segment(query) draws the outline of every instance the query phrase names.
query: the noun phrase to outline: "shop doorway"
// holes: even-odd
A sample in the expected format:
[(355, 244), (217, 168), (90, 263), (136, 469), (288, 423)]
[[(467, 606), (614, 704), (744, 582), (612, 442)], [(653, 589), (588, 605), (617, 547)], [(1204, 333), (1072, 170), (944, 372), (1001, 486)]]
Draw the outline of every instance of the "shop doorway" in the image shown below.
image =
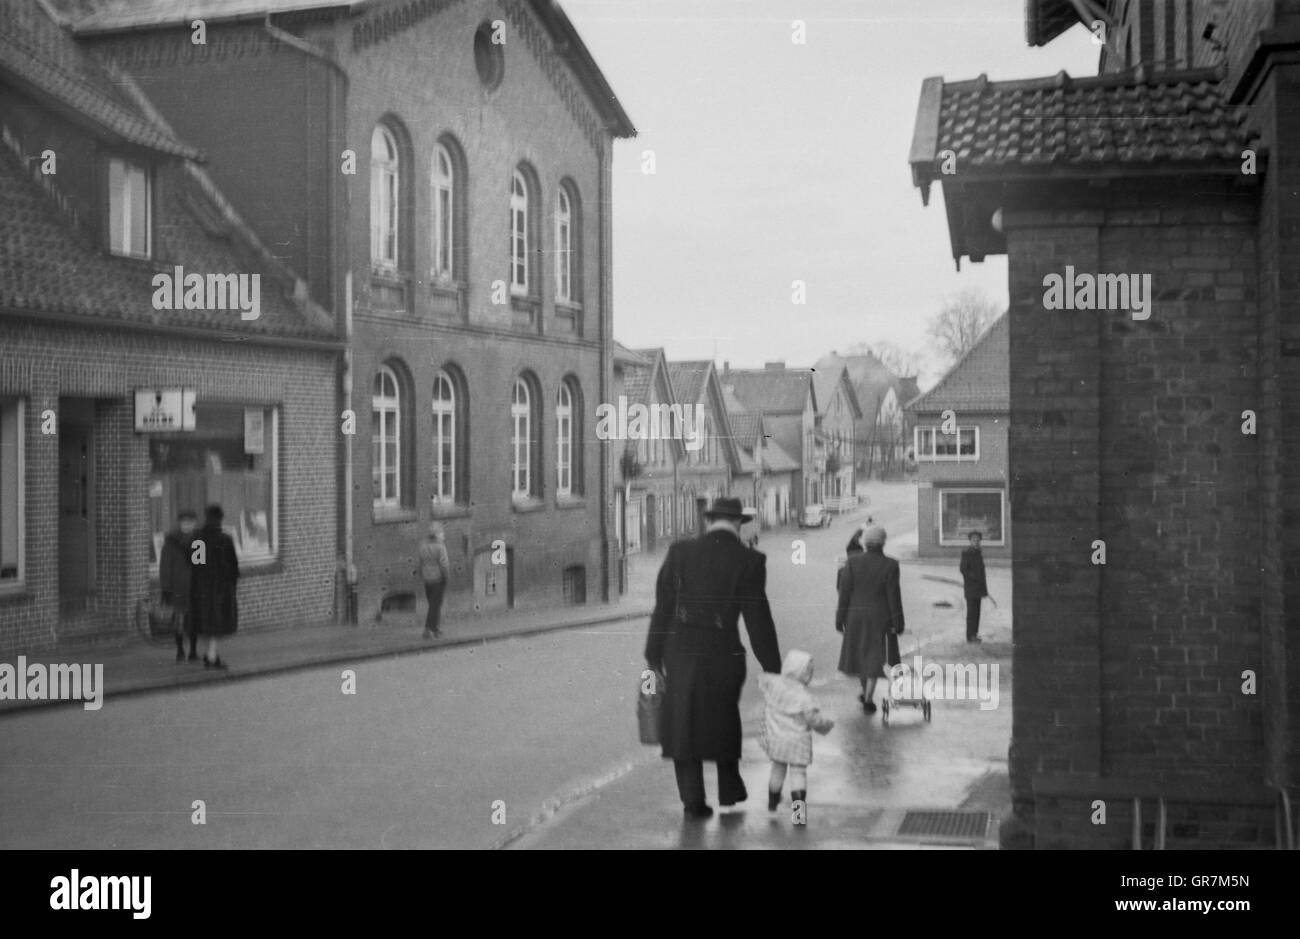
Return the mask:
[(58, 552), (60, 613), (69, 616), (85, 612), (96, 587), (95, 566), (95, 484), (94, 401), (87, 399), (60, 399), (57, 431), (59, 455), (58, 496)]

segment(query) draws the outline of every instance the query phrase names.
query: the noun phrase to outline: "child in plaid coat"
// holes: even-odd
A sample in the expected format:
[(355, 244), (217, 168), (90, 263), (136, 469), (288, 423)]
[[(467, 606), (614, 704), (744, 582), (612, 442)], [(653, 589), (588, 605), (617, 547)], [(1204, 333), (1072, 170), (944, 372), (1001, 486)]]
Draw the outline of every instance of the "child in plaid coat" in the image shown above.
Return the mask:
[(812, 730), (825, 735), (834, 727), (834, 721), (822, 715), (816, 700), (808, 688), (813, 674), (813, 663), (810, 653), (791, 649), (785, 657), (780, 675), (764, 673), (759, 676), (759, 684), (765, 700), (765, 710), (760, 745), (773, 762), (769, 782), (769, 811), (776, 811), (788, 771), (790, 776), (792, 802), (803, 802), (806, 798), (806, 768), (812, 761)]

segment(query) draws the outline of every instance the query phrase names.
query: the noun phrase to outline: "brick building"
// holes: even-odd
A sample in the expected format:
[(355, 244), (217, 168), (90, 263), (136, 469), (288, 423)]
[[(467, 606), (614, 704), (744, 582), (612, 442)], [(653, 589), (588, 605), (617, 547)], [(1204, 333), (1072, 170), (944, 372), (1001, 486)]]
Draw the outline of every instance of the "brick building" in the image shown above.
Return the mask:
[[(910, 164), (922, 192), (941, 181), (955, 258), (1007, 254), (1009, 269), (1011, 514), (1014, 526), (1015, 701), (1010, 767), (1015, 814), (1003, 842), (1044, 846), (1121, 846), (1129, 843), (1134, 797), (1145, 797), (1145, 844), (1151, 844), (1157, 797), (1166, 800), (1169, 845), (1272, 844), (1278, 792), (1300, 795), (1300, 614), (1300, 469), (1300, 343), (1297, 210), (1300, 78), (1300, 12), (1288, 2), (1185, 2), (1094, 4), (1106, 29), (1099, 76), (1003, 82), (926, 80), (922, 92)], [(1027, 5), (1029, 43), (1042, 45), (1078, 22), (1078, 3), (1032, 0)], [(1107, 825), (1091, 824), (1088, 810), (1096, 799), (1110, 800)]]
[[(1007, 446), (1009, 415), (1009, 377), (1008, 319), (1004, 316), (998, 319), (929, 391), (906, 404), (909, 423), (914, 425), (912, 447), (917, 466), (918, 506), (918, 557), (957, 557), (967, 545), (970, 531), (981, 531), (984, 556), (1009, 558), (1012, 540), (1009, 516)], [(953, 425), (945, 432), (945, 411), (952, 411)]]
[(332, 614), (335, 574), (334, 382), (341, 350), (328, 316), (307, 298), (304, 284), (266, 249), (197, 164), (201, 154), (156, 115), (138, 86), (99, 67), (34, 0), (15, 0), (0, 7), (0, 437), (0, 655), (37, 650), (61, 642), (130, 636), (139, 601), (156, 593), (158, 551), (178, 512), (221, 502), (241, 563), (240, 628), (324, 620)]
[[(174, 128), (213, 156), (213, 176), (263, 239), (299, 270), (349, 343), (337, 409), (356, 414), (355, 435), (339, 435), (340, 555), (350, 575), (361, 620), (377, 615), (388, 598), (417, 592), (416, 548), (431, 518), (445, 522), (453, 571), (448, 609), (555, 604), (607, 597), (614, 542), (609, 454), (594, 434), (596, 405), (609, 399), (611, 377), (610, 172), (613, 140), (636, 132), (562, 9), (548, 0), (476, 0), (195, 2), (182, 10), (156, 3), (128, 7), (106, 0), (59, 0), (76, 35), (111, 64), (146, 86)], [(195, 19), (204, 21), (205, 43), (195, 45)]]
[[(679, 471), (686, 457), (685, 443), (680, 437), (646, 433), (621, 440), (613, 448), (616, 463), (615, 498), (618, 539), (627, 554), (655, 550), (694, 526), (686, 526), (685, 508), (678, 501)], [(627, 409), (644, 408), (646, 414), (661, 413), (677, 403), (670, 380), (668, 364), (662, 349), (629, 350), (616, 343), (614, 355), (613, 403), (618, 407), (621, 399), (627, 401)]]

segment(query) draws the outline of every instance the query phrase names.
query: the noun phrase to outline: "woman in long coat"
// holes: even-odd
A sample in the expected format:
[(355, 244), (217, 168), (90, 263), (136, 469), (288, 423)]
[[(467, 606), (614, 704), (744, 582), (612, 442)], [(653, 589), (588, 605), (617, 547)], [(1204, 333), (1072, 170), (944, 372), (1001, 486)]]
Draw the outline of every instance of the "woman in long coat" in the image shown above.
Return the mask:
[(882, 527), (872, 525), (863, 535), (864, 552), (849, 557), (840, 579), (835, 628), (844, 634), (838, 666), (840, 671), (861, 681), (862, 693), (859, 699), (866, 713), (875, 713), (876, 707), (872, 699), (877, 679), (886, 673), (888, 636), (903, 632), (904, 624), (898, 561), (883, 554), (886, 533)]
[(239, 574), (238, 561), (233, 541), (222, 529), (224, 514), (220, 506), (212, 505), (205, 511), (205, 525), (194, 534), (194, 540), (203, 542), (202, 552), (196, 546), (191, 553), (190, 612), (195, 632), (209, 641), (204, 659), (205, 667), (224, 669), (228, 666), (218, 656), (218, 637), (232, 635), (237, 629), (236, 585)]

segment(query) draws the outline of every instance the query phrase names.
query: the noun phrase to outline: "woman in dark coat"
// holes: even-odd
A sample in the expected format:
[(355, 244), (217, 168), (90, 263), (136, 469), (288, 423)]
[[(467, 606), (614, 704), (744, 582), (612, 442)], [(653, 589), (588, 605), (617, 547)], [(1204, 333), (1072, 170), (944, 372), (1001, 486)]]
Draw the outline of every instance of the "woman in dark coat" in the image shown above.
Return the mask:
[(205, 667), (224, 669), (228, 666), (218, 656), (218, 637), (234, 634), (237, 628), (236, 586), (239, 575), (238, 561), (233, 541), (222, 529), (224, 514), (220, 506), (212, 505), (206, 509), (204, 526), (194, 534), (194, 540), (203, 542), (202, 549), (196, 546), (190, 554), (191, 572), (190, 614), (197, 634), (209, 640), (204, 660)]
[(184, 647), (185, 636), (189, 638), (189, 661), (197, 661), (197, 635), (193, 629), (189, 613), (191, 582), (191, 568), (190, 561), (191, 543), (197, 520), (194, 512), (184, 511), (178, 514), (178, 527), (166, 535), (161, 554), (159, 571), (161, 600), (173, 607), (175, 619), (175, 639), (177, 647), (176, 662), (185, 660)]
[(885, 674), (887, 658), (895, 658), (887, 652), (887, 637), (903, 632), (904, 620), (899, 580), (899, 562), (882, 554), (887, 534), (882, 527), (872, 526), (863, 533), (864, 552), (849, 557), (840, 582), (835, 628), (844, 634), (838, 668), (844, 674), (859, 678), (863, 689), (859, 700), (868, 715), (876, 710), (872, 697), (878, 678)]

